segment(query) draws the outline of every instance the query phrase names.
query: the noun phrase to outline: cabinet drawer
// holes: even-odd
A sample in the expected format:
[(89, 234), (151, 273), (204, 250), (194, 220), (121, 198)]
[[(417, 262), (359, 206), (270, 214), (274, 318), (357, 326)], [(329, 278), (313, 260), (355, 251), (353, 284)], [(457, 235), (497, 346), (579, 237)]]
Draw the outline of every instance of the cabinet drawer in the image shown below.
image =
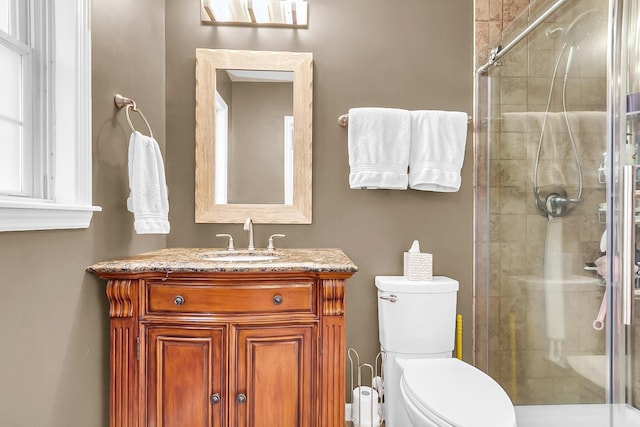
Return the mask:
[(253, 286), (231, 285), (195, 285), (149, 284), (147, 288), (147, 312), (152, 313), (204, 313), (227, 314), (293, 312), (314, 313), (313, 282), (301, 283)]

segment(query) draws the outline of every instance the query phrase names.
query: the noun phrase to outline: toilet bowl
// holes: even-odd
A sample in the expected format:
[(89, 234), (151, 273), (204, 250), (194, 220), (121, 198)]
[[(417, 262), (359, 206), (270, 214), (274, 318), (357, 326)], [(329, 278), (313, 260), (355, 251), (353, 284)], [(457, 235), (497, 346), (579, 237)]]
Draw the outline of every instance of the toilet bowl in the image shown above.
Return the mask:
[(385, 398), (383, 408), (386, 427), (516, 427), (514, 407), (505, 391), (489, 376), (471, 365), (451, 357), (454, 346), (455, 330), (456, 302), (459, 283), (447, 277), (437, 276), (428, 281), (409, 281), (401, 276), (377, 276), (375, 281), (378, 292), (379, 333), (381, 348), (385, 355), (383, 367)]
[(400, 387), (401, 395), (409, 418), (413, 427), (516, 427), (515, 412), (511, 401), (502, 388), (490, 377), (471, 365), (454, 358), (443, 358), (441, 359), (416, 359), (408, 361), (405, 365)]

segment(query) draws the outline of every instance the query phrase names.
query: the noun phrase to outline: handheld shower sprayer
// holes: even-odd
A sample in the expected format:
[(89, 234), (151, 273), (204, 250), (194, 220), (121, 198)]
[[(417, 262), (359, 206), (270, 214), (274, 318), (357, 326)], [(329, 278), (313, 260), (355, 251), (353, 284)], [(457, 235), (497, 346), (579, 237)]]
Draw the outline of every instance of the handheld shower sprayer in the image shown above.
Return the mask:
[(597, 9), (589, 9), (575, 17), (569, 24), (564, 27), (549, 28), (545, 33), (546, 36), (552, 39), (561, 38), (568, 46), (577, 46), (580, 42), (593, 36), (595, 30), (602, 27), (600, 24), (605, 20), (601, 12)]
[[(537, 207), (551, 217), (565, 216), (575, 209), (582, 199), (583, 185), (582, 169), (574, 133), (569, 118), (567, 104), (567, 85), (574, 56), (583, 41), (592, 37), (599, 29), (603, 28), (602, 23), (604, 19), (602, 12), (597, 9), (589, 9), (580, 13), (567, 26), (551, 28), (546, 31), (545, 36), (552, 38), (558, 38), (563, 42), (553, 70), (546, 108), (539, 138), (533, 174), (533, 188)], [(577, 178), (577, 188), (576, 193), (573, 197), (569, 197), (565, 188), (566, 183), (547, 185), (541, 185), (538, 181), (539, 164), (541, 160), (542, 145), (545, 139), (545, 132), (550, 111), (553, 89), (562, 59), (565, 54), (566, 58), (562, 83), (562, 112), (570, 146), (575, 162)]]

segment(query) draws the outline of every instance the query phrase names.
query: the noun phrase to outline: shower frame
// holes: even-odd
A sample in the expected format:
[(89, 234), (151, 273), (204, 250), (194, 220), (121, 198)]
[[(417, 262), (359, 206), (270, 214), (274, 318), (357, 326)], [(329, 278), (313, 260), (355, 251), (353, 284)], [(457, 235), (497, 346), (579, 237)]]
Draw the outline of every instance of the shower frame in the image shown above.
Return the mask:
[[(623, 299), (622, 272), (617, 263), (612, 262), (614, 258), (622, 257), (623, 229), (621, 188), (623, 165), (620, 160), (626, 133), (624, 114), (625, 109), (622, 85), (625, 79), (625, 59), (623, 33), (629, 30), (623, 28), (623, 10), (626, 5), (623, 0), (610, 0), (607, 5), (606, 11), (608, 21), (606, 67), (606, 103), (605, 152), (609, 154), (603, 158), (601, 166), (608, 178), (605, 188), (604, 201), (609, 207), (609, 217), (605, 226), (607, 233), (606, 243), (608, 258), (615, 267), (608, 270), (606, 277), (608, 296), (606, 303), (608, 311), (603, 343), (607, 369), (605, 389), (600, 403), (612, 408), (612, 404), (633, 403), (633, 395), (640, 395), (638, 380), (633, 381), (631, 366), (637, 358), (625, 355), (624, 346), (633, 354), (636, 348), (629, 346), (640, 340), (635, 338), (635, 329), (620, 322), (620, 306)], [(529, 24), (503, 46), (499, 44), (489, 52), (489, 60), (476, 70), (476, 108), (474, 114), (476, 145), (475, 201), (474, 292), (475, 327), (474, 334), (474, 355), (476, 365), (492, 374), (492, 366), (496, 363), (490, 357), (490, 342), (495, 339), (496, 331), (491, 329), (489, 318), (492, 313), (492, 294), (501, 290), (492, 289), (492, 253), (491, 228), (492, 208), (489, 202), (491, 198), (492, 163), (491, 152), (495, 143), (490, 136), (495, 135), (501, 125), (491, 118), (493, 103), (496, 97), (491, 88), (500, 77), (491, 76), (491, 70), (508, 59), (508, 55), (557, 12), (571, 6), (569, 0), (558, 0), (552, 3), (546, 2), (547, 8), (537, 14)], [(501, 368), (516, 373), (520, 369), (516, 355), (518, 350), (517, 321), (500, 313), (499, 327), (511, 331), (506, 349), (508, 364), (504, 359), (500, 361)], [(528, 403), (522, 395), (518, 395), (516, 384), (519, 379), (515, 376), (506, 383), (501, 383), (510, 393), (515, 403)], [(616, 415), (610, 415), (611, 425), (627, 425), (616, 421)], [(549, 402), (554, 406), (563, 402)]]

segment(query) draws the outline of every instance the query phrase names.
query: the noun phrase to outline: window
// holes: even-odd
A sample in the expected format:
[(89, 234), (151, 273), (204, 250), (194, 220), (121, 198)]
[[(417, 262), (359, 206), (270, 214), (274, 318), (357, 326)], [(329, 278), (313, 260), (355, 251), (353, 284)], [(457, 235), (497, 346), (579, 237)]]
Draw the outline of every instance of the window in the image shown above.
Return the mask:
[(29, 196), (33, 194), (32, 165), (27, 159), (32, 157), (34, 136), (31, 131), (34, 118), (31, 91), (35, 83), (35, 71), (42, 68), (33, 60), (45, 56), (36, 52), (35, 41), (39, 37), (35, 33), (30, 37), (31, 27), (40, 28), (34, 17), (32, 26), (27, 3), (16, 0), (0, 0), (0, 80), (0, 93), (5, 94), (0, 99), (0, 135), (2, 135), (2, 150), (0, 158), (0, 193), (5, 194)]
[(101, 209), (91, 205), (91, 137), (89, 0), (0, 0), (0, 91), (3, 95), (0, 99), (0, 231), (77, 228), (88, 228), (93, 212)]
[(228, 130), (229, 126), (228, 111), (228, 106), (224, 99), (216, 89), (215, 100), (215, 118), (216, 122), (215, 131), (215, 164), (217, 175), (214, 183), (215, 187), (214, 192), (215, 204), (227, 204), (228, 198), (227, 189), (228, 173), (227, 169), (228, 163)]
[(293, 205), (293, 201), (294, 195), (293, 191), (294, 175), (294, 146), (293, 142), (294, 138), (294, 116), (284, 116), (284, 183), (284, 205)]

